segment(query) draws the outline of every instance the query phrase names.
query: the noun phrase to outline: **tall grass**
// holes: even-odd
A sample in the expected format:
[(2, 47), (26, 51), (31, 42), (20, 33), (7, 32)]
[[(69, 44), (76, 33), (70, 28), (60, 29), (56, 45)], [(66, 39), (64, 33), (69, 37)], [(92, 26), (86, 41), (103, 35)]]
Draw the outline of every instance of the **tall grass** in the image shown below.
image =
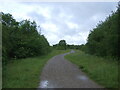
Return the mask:
[(101, 58), (99, 57), (86, 54), (85, 53), (81, 51), (77, 51), (76, 53), (72, 54), (70, 54), (64, 57), (66, 58), (72, 62), (73, 63), (77, 65), (81, 68), (82, 67), (83, 72), (86, 72), (89, 77), (94, 80), (98, 83), (102, 85), (107, 88), (118, 88), (118, 62), (114, 60), (106, 60), (103, 58)]
[(58, 54), (64, 53), (69, 51), (70, 50), (63, 51), (65, 50), (55, 50), (50, 53), (50, 54), (43, 56), (36, 57), (23, 59), (18, 60), (14, 60), (11, 62), (9, 62), (5, 67), (4, 65), (3, 72), (3, 88), (37, 88), (39, 85), (40, 79), (40, 75), (43, 68), (47, 61), (54, 56)]

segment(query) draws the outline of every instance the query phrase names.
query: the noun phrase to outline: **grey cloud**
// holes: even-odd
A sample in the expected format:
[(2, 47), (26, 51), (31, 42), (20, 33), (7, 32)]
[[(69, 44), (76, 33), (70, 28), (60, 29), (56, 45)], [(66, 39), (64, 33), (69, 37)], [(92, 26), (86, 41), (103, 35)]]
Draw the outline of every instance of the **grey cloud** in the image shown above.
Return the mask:
[(44, 23), (46, 20), (44, 16), (34, 11), (27, 13), (27, 15), (31, 17), (32, 17), (33, 20), (37, 20), (37, 22)]

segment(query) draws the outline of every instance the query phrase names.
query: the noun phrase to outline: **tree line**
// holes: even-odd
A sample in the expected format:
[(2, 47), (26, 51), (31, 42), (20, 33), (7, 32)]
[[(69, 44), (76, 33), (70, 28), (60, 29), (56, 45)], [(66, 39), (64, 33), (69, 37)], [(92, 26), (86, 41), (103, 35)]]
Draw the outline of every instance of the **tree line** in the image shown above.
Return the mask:
[(50, 50), (50, 46), (47, 40), (44, 35), (41, 35), (37, 30), (38, 27), (35, 21), (32, 21), (32, 22), (29, 20), (23, 20), (19, 22), (14, 19), (11, 14), (4, 14), (2, 11), (1, 15), (2, 13), (2, 20), (1, 18), (2, 26), (2, 55), (3, 63), (5, 63), (12, 59), (16, 59), (29, 57), (34, 56), (47, 54), (51, 49)]
[(67, 44), (65, 40), (60, 40), (58, 44), (53, 45), (53, 48), (56, 49), (60, 50), (73, 49), (80, 49), (81, 47), (81, 45), (73, 45), (75, 44), (71, 45)]
[(87, 53), (94, 55), (105, 57), (108, 56), (106, 57), (111, 57), (116, 59), (118, 60), (120, 56), (119, 54), (120, 48), (119, 49), (120, 45), (120, 42), (119, 44), (120, 40), (119, 41), (120, 33), (120, 29), (119, 31), (120, 25), (120, 3), (118, 3), (118, 7), (116, 12), (112, 12), (112, 14), (108, 16), (104, 22), (100, 21), (98, 25), (92, 30), (91, 29), (89, 36), (88, 34), (87, 42), (86, 44), (81, 46), (83, 51), (85, 51)]

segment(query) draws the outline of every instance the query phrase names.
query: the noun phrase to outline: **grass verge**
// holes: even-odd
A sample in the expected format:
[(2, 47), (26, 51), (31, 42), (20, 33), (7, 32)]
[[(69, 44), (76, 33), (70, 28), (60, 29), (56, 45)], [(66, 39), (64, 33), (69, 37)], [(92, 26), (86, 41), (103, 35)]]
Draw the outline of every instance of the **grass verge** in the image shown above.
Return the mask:
[(54, 56), (59, 54), (69, 52), (70, 50), (55, 50), (53, 51), (47, 55), (43, 56), (36, 57), (23, 59), (17, 60), (15, 60), (9, 63), (5, 66), (4, 65), (3, 72), (3, 88), (37, 88), (39, 84), (40, 80), (40, 76), (42, 69), (47, 61)]
[(107, 88), (118, 88), (118, 63), (116, 61), (110, 60), (106, 60), (102, 58), (99, 57), (86, 54), (84, 52), (80, 51), (76, 51), (76, 53), (70, 54), (65, 56), (65, 58), (66, 58), (72, 62), (73, 63), (79, 66), (79, 68), (81, 68), (84, 73), (85, 71), (88, 76), (99, 84)]

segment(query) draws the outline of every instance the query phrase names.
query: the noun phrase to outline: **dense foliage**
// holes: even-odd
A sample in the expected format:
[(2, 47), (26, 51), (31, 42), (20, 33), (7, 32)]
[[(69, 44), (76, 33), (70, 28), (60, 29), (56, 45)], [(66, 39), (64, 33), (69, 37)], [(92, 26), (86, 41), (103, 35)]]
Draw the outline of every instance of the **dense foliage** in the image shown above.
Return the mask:
[(5, 62), (10, 59), (13, 58), (22, 58), (34, 56), (46, 54), (50, 51), (50, 47), (48, 42), (44, 36), (39, 33), (38, 34), (36, 22), (35, 21), (31, 22), (30, 20), (24, 20), (20, 22), (18, 22), (13, 18), (11, 14), (7, 14), (1, 13), (2, 15), (2, 52), (3, 62)]
[(112, 12), (112, 14), (108, 16), (104, 22), (100, 22), (90, 33), (88, 37), (88, 38), (87, 42), (85, 46), (84, 45), (81, 47), (85, 47), (84, 50), (89, 53), (92, 54), (99, 56), (105, 57), (103, 56), (108, 56), (116, 58), (120, 57), (119, 56), (119, 47), (120, 45), (118, 39), (120, 34), (118, 28), (120, 25), (120, 6), (119, 4), (118, 10), (116, 12)]
[(65, 40), (60, 40), (58, 44), (53, 45), (54, 50), (55, 49), (62, 50), (71, 49), (75, 49), (84, 51), (85, 49), (85, 45), (84, 44), (80, 45), (76, 45), (72, 44), (73, 45), (67, 44)]

